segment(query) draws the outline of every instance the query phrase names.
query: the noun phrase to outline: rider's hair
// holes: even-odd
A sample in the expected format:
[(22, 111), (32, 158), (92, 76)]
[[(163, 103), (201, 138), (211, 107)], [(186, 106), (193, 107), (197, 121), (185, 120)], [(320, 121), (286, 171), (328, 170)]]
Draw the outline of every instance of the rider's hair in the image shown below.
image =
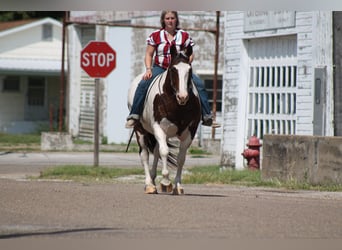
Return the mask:
[(165, 16), (167, 13), (171, 13), (174, 14), (177, 21), (176, 22), (176, 28), (180, 27), (179, 26), (179, 22), (178, 15), (177, 11), (164, 11), (166, 10), (162, 11), (160, 19), (160, 21), (162, 28), (165, 28), (165, 21), (164, 23)]

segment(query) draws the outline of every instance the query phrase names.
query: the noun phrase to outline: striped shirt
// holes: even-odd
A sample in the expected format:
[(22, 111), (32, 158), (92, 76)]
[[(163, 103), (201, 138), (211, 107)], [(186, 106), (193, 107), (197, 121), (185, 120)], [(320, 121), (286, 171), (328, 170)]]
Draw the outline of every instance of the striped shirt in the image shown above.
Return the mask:
[(155, 47), (155, 51), (156, 51), (154, 59), (154, 64), (155, 64), (165, 69), (169, 66), (171, 58), (170, 52), (170, 48), (172, 44), (176, 44), (177, 51), (180, 51), (181, 46), (182, 47), (186, 47), (189, 45), (194, 46), (194, 43), (188, 32), (185, 31), (180, 29), (176, 31), (174, 38), (171, 42), (167, 39), (167, 33), (164, 29), (160, 29), (153, 32), (147, 39), (147, 44), (152, 46)]

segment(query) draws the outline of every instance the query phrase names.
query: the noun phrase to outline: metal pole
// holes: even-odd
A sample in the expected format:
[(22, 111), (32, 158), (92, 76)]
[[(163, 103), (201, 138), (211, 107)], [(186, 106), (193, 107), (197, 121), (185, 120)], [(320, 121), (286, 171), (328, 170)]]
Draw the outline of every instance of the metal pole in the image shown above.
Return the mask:
[(61, 68), (60, 87), (60, 94), (59, 113), (59, 132), (61, 132), (63, 128), (63, 118), (64, 102), (65, 82), (65, 72), (64, 68), (65, 68), (64, 64), (65, 60), (65, 34), (66, 24), (68, 16), (68, 12), (66, 11), (63, 18), (62, 38), (62, 53)]
[(101, 79), (97, 78), (95, 80), (95, 112), (94, 131), (94, 167), (97, 167), (99, 164), (99, 98), (100, 80)]
[[(214, 66), (214, 70), (213, 89), (213, 107), (212, 105), (213, 113), (213, 121), (216, 121), (217, 101), (217, 77), (218, 63), (219, 43), (219, 39), (220, 19), (220, 11), (216, 11), (216, 23), (215, 42), (215, 51)], [(212, 128), (212, 140), (216, 139), (215, 138), (215, 128)]]
[[(99, 133), (100, 127), (99, 122), (100, 124), (100, 83), (102, 83), (103, 82), (99, 78), (95, 78), (95, 111), (94, 132), (94, 167), (97, 167), (99, 164)], [(96, 25), (96, 40), (99, 41), (104, 41), (105, 39), (105, 33), (104, 26)]]

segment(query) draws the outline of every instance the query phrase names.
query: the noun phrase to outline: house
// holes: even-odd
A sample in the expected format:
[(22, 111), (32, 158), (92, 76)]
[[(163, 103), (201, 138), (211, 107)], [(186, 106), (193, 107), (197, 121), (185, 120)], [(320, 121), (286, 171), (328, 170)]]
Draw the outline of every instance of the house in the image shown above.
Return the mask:
[(11, 133), (28, 133), (37, 131), (43, 127), (48, 128), (50, 119), (56, 120), (56, 116), (59, 105), (59, 93), (61, 64), (62, 42), (62, 25), (59, 21), (49, 18), (45, 18), (38, 20), (24, 20), (0, 23), (0, 132)]
[(321, 11), (302, 12), (292, 11), (228, 11), (225, 16), (225, 44), (223, 88), (223, 135), (221, 145), (221, 163), (225, 166), (232, 166), (238, 169), (244, 168), (246, 163), (241, 155), (250, 136), (255, 135), (262, 140), (265, 134), (336, 136), (342, 135), (342, 96), (341, 61), (342, 48), (341, 43), (341, 12)]
[[(93, 140), (94, 124), (94, 97), (95, 89), (94, 84), (95, 80), (87, 75), (80, 67), (80, 52), (90, 40), (105, 40), (116, 52), (116, 67), (106, 78), (100, 79), (100, 121), (99, 128), (101, 137), (109, 143), (127, 143), (132, 130), (126, 129), (124, 125), (128, 114), (127, 101), (127, 92), (133, 78), (144, 70), (143, 60), (146, 47), (146, 39), (151, 32), (160, 27), (160, 11), (70, 11), (70, 22), (68, 26), (68, 54), (69, 64), (68, 91), (69, 101), (67, 105), (67, 126), (72, 136), (87, 140)], [(196, 43), (194, 50), (196, 56), (192, 66), (196, 72), (205, 82), (209, 96), (212, 101), (212, 86), (214, 70), (215, 37), (212, 33), (203, 31), (191, 31), (191, 35)], [(214, 29), (216, 22), (216, 12), (209, 12), (199, 11), (197, 12), (179, 12), (181, 27), (185, 29), (201, 27)], [(200, 126), (198, 133), (199, 138), (211, 138), (211, 129)], [(218, 72), (219, 84), (222, 84), (222, 70), (223, 54), (220, 53)], [(221, 101), (221, 91), (218, 95), (218, 105), (217, 120), (220, 121)], [(215, 138), (221, 138), (221, 130), (218, 128)], [(221, 36), (221, 45), (223, 42), (223, 36)]]

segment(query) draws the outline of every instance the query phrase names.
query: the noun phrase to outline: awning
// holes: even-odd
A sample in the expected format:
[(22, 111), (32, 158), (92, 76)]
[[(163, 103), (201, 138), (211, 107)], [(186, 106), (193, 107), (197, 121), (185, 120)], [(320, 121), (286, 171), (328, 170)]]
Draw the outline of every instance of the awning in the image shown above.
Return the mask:
[[(59, 75), (61, 70), (61, 61), (59, 60), (43, 59), (25, 59), (5, 58), (0, 58), (0, 72), (1, 74), (6, 73), (12, 73), (10, 74), (19, 73), (24, 73), (32, 75), (33, 74)], [(65, 64), (65, 70), (67, 69), (66, 62)]]

